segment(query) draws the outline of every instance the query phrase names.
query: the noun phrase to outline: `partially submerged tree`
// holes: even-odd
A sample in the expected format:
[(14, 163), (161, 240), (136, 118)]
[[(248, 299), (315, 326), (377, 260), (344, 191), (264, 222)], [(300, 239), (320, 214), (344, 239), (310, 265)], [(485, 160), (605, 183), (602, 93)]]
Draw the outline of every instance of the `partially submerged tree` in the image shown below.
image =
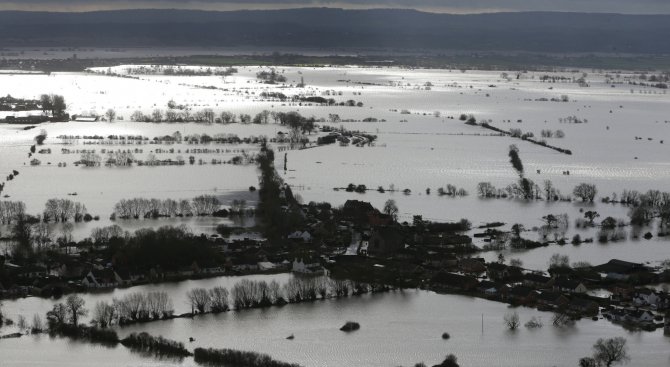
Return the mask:
[(34, 139), (37, 145), (43, 145), (43, 144), (47, 137), (47, 133), (46, 130), (42, 129), (38, 135), (36, 135)]
[(74, 326), (78, 326), (79, 318), (88, 315), (88, 310), (84, 307), (85, 303), (84, 299), (80, 296), (76, 294), (71, 294), (73, 295), (68, 296), (66, 300), (65, 306), (69, 321)]
[(617, 364), (624, 364), (628, 362), (630, 358), (626, 344), (626, 339), (622, 337), (616, 337), (607, 339), (599, 338), (593, 347), (594, 351), (593, 359), (598, 363), (608, 367)]
[(108, 120), (106, 121), (112, 122), (116, 120), (117, 115), (115, 110), (110, 108), (105, 113), (105, 118)]
[(457, 362), (457, 357), (453, 354), (449, 354), (441, 364), (433, 366), (434, 367), (459, 367), (459, 365)]
[(582, 183), (578, 185), (573, 189), (573, 194), (584, 202), (593, 202), (596, 194), (597, 194), (597, 190), (595, 185), (593, 184)]
[(504, 323), (506, 327), (510, 330), (516, 330), (520, 325), (520, 319), (518, 314), (516, 311), (508, 313), (504, 316)]
[(590, 225), (593, 225), (596, 218), (600, 217), (600, 215), (597, 211), (593, 211), (589, 210), (584, 213), (584, 218), (588, 220)]

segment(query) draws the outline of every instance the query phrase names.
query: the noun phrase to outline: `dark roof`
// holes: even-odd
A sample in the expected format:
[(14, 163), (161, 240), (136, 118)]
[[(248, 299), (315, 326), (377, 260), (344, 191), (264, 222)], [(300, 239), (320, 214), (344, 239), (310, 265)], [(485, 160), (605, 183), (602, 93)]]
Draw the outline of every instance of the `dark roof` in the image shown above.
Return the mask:
[(476, 278), (459, 274), (453, 273), (444, 272), (440, 272), (432, 278), (432, 282), (450, 286), (462, 288), (479, 284)]
[(604, 264), (594, 267), (594, 269), (600, 272), (608, 273), (612, 273), (625, 274), (634, 272), (648, 270), (643, 264), (630, 262), (616, 259), (613, 259), (608, 262)]
[(559, 292), (545, 291), (543, 292), (542, 292), (538, 295), (538, 299), (547, 302), (552, 303), (556, 302), (559, 298), (564, 297), (562, 293)]
[(93, 274), (95, 278), (99, 280), (103, 279), (108, 280), (115, 280), (115, 274), (114, 270), (110, 269), (105, 269), (101, 270), (91, 269), (91, 273)]
[(494, 262), (492, 263), (487, 264), (487, 268), (490, 270), (499, 271), (504, 271), (508, 269), (509, 268), (507, 265), (499, 263)]
[(554, 285), (559, 287), (562, 288), (573, 289), (577, 288), (580, 284), (581, 282), (574, 280), (562, 277), (559, 277), (555, 279)]
[(529, 287), (522, 286), (518, 286), (511, 289), (510, 292), (511, 295), (519, 297), (526, 297), (530, 295), (534, 295), (536, 294), (535, 290)]
[(479, 283), (479, 287), (480, 289), (484, 289), (497, 288), (497, 284), (494, 282), (486, 280), (484, 280)]
[(547, 283), (552, 279), (548, 277), (540, 274), (534, 273), (527, 273), (529, 274), (525, 274), (523, 278), (528, 281), (536, 283), (545, 284)]
[(594, 308), (598, 307), (598, 304), (594, 301), (582, 298), (573, 298), (570, 303), (571, 306), (581, 308), (583, 309)]

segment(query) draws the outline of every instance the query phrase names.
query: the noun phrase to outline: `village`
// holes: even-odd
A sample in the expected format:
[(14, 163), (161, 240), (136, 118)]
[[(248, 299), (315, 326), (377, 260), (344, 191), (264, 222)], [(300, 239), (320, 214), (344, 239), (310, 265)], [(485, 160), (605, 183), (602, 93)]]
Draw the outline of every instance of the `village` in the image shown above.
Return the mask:
[[(412, 223), (398, 223), (392, 213), (383, 213), (365, 201), (349, 200), (340, 208), (333, 208), (327, 203), (308, 203), (292, 209), (291, 214), (299, 213), (298, 228), (281, 240), (271, 242), (259, 234), (230, 235), (230, 229), (214, 235), (194, 235), (188, 246), (201, 246), (216, 255), (199, 260), (182, 259), (180, 266), (169, 266), (176, 263), (149, 259), (146, 263), (154, 266), (131, 266), (111, 249), (120, 243), (113, 235), (92, 240), (51, 245), (46, 255), (35, 261), (20, 261), (20, 265), (8, 256), (0, 256), (0, 297), (7, 298), (34, 296), (43, 297), (57, 297), (70, 292), (98, 292), (120, 287), (128, 287), (142, 284), (236, 275), (285, 273), (290, 272), (299, 277), (328, 276), (332, 278), (399, 288), (420, 288), (442, 293), (461, 294), (552, 312), (554, 326), (563, 326), (583, 317), (597, 319), (604, 318), (630, 329), (651, 330), (664, 326), (667, 334), (670, 329), (663, 321), (670, 304), (668, 293), (649, 286), (667, 281), (668, 273), (641, 264), (614, 259), (598, 266), (575, 268), (565, 263), (555, 263), (546, 271), (529, 270), (501, 261), (487, 262), (477, 254), (481, 251), (465, 233), (472, 227), (467, 219), (452, 223), (435, 223), (422, 220), (421, 216), (415, 216)], [(606, 290), (609, 296), (596, 295), (593, 290)]]

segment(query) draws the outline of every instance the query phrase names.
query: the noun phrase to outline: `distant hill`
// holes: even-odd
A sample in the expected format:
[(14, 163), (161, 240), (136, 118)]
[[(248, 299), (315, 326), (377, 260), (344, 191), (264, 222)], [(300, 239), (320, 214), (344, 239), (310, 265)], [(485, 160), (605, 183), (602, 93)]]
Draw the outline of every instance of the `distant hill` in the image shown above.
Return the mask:
[(122, 47), (145, 46), (233, 46), (358, 49), (385, 49), (399, 51), (427, 50), (440, 51), (452, 50), (552, 52), (557, 53), (582, 52), (670, 54), (670, 15), (636, 15), (536, 12), (459, 15), (426, 13), (410, 10), (349, 10), (317, 8), (291, 10), (216, 12), (173, 10), (137, 10), (76, 13), (0, 12), (0, 47), (19, 46)]

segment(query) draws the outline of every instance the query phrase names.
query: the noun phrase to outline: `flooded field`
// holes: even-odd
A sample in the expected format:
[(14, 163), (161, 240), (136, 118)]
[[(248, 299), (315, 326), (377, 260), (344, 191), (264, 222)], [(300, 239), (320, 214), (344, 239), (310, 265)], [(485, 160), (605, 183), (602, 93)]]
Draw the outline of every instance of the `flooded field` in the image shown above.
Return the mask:
[[(573, 223), (589, 210), (628, 221), (628, 207), (600, 202), (601, 198), (627, 189), (667, 191), (670, 186), (670, 98), (665, 89), (629, 84), (641, 82), (641, 73), (588, 70), (522, 73), (494, 71), (340, 67), (305, 68), (282, 67), (275, 70), (286, 77), (286, 84), (260, 84), (255, 75), (269, 67), (242, 67), (229, 76), (179, 76), (136, 72), (139, 66), (121, 66), (80, 73), (53, 73), (49, 75), (0, 75), (0, 95), (38, 99), (41, 93), (64, 95), (71, 115), (104, 115), (108, 109), (116, 110), (118, 121), (46, 123), (25, 131), (22, 125), (0, 124), (0, 177), (19, 172), (2, 190), (3, 200), (25, 201), (28, 213), (41, 213), (48, 198), (71, 198), (82, 203), (101, 220), (76, 224), (72, 236), (85, 239), (95, 227), (112, 224), (110, 217), (118, 200), (131, 198), (188, 199), (205, 194), (217, 196), (225, 206), (240, 198), (253, 207), (258, 196), (248, 188), (259, 184), (255, 164), (212, 164), (259, 151), (258, 143), (170, 144), (152, 139), (170, 135), (233, 134), (241, 138), (258, 137), (279, 138), (290, 131), (277, 123), (153, 123), (130, 121), (136, 111), (149, 115), (158, 109), (165, 113), (171, 100), (193, 112), (208, 108), (218, 117), (223, 111), (254, 116), (261, 111), (290, 112), (316, 117), (318, 125), (355, 130), (378, 136), (373, 146), (330, 145), (288, 150), (276, 154), (276, 166), (283, 168), (285, 152), (288, 169), (278, 171), (304, 202), (326, 201), (338, 206), (350, 199), (367, 200), (380, 209), (390, 197), (398, 203), (401, 221), (411, 221), (415, 214), (434, 221), (470, 220), (475, 226), (496, 221), (505, 222), (504, 230), (519, 222), (529, 230), (523, 236), (538, 241), (537, 230), (546, 214), (568, 214), (567, 236), (596, 237), (597, 228), (577, 229)], [(411, 365), (417, 362), (438, 363), (447, 353), (455, 353), (463, 366), (574, 366), (598, 337), (627, 336), (635, 365), (669, 366), (668, 343), (661, 330), (651, 333), (630, 333), (605, 321), (580, 320), (574, 328), (506, 331), (501, 324), (507, 305), (459, 296), (447, 296), (421, 291), (402, 292), (160, 322), (122, 329), (119, 333), (141, 330), (182, 341), (195, 337), (194, 346), (228, 347), (269, 353), (276, 358), (311, 366), (363, 365), (368, 366)], [(521, 252), (503, 250), (505, 258), (520, 258), (527, 269), (545, 269), (553, 253), (567, 254), (572, 262), (583, 261), (596, 265), (614, 258), (656, 265), (670, 256), (667, 238), (641, 239), (640, 233), (655, 232), (655, 224), (647, 228), (625, 228), (625, 237), (615, 243), (550, 246)], [(42, 336), (0, 341), (1, 365), (50, 365), (88, 365), (113, 359), (129, 366), (148, 366), (178, 363), (145, 359), (121, 349), (106, 349)], [(547, 179), (564, 195), (571, 195), (573, 187), (583, 182), (595, 184), (598, 190), (595, 203), (484, 199), (477, 196), (477, 183), (486, 181), (501, 188), (519, 179), (508, 158), (509, 145), (516, 144), (528, 178), (541, 185)], [(132, 150), (135, 159), (193, 157), (195, 162), (172, 166), (84, 167), (78, 164), (81, 149), (98, 151)], [(215, 218), (174, 218), (115, 222), (127, 230), (170, 224), (187, 224), (197, 233), (214, 233), (216, 225), (230, 220)], [(462, 114), (503, 130), (518, 129), (572, 153), (567, 154), (463, 122)], [(262, 92), (357, 101), (363, 106), (332, 106), (267, 99)], [(9, 315), (41, 313), (49, 309), (53, 301), (30, 298), (4, 304)], [(150, 287), (171, 293), (178, 311), (186, 308), (184, 295), (191, 282)], [(358, 193), (335, 190), (351, 183), (365, 185), (370, 189), (395, 187), (396, 191)], [(51, 151), (28, 156), (35, 136), (44, 128), (48, 136), (42, 148)], [(470, 195), (455, 198), (436, 195), (437, 189), (451, 183)], [(361, 333), (346, 335), (336, 329), (349, 318), (361, 322)], [(142, 136), (148, 139), (141, 144), (85, 136)], [(112, 294), (86, 295), (87, 304), (127, 292), (119, 289)], [(523, 321), (533, 316), (551, 317), (534, 310), (518, 309)], [(328, 133), (315, 131), (307, 135), (311, 142)], [(489, 261), (498, 257), (496, 250), (482, 254)], [(453, 336), (448, 342), (438, 338), (446, 330)], [(205, 286), (229, 279), (196, 281)], [(31, 350), (32, 362), (23, 359), (26, 350)], [(551, 131), (552, 137), (542, 137), (543, 131)], [(78, 139), (58, 138), (67, 134)], [(293, 333), (295, 341), (284, 340)]]
[[(450, 353), (456, 354), (461, 365), (480, 367), (495, 365), (504, 366), (575, 366), (579, 357), (590, 354), (590, 347), (597, 338), (625, 336), (630, 343), (631, 356), (637, 365), (664, 366), (670, 364), (667, 349), (670, 341), (659, 329), (655, 332), (629, 332), (605, 320), (583, 319), (571, 327), (557, 328), (550, 325), (551, 314), (521, 307), (515, 309), (524, 323), (532, 317), (540, 318), (546, 326), (539, 329), (522, 329), (511, 332), (504, 327), (502, 317), (510, 310), (506, 304), (456, 295), (441, 295), (423, 291), (408, 290), (395, 292), (261, 309), (155, 322), (116, 329), (121, 336), (143, 331), (184, 342), (189, 349), (197, 347), (230, 348), (268, 353), (274, 358), (298, 363), (305, 366), (337, 366), (348, 365), (383, 366), (396, 365), (411, 366), (420, 361), (435, 365)], [(31, 350), (29, 364), (34, 365), (49, 365), (53, 363), (83, 367), (92, 363), (107, 365), (105, 360), (110, 359), (127, 366), (194, 365), (192, 358), (180, 361), (144, 359), (120, 346), (113, 349), (40, 335), (0, 341), (0, 350), (5, 364), (13, 366), (22, 361), (26, 350)], [(224, 278), (145, 286), (96, 295), (84, 295), (88, 305), (102, 299), (110, 299), (132, 291), (166, 291), (174, 299), (176, 312), (185, 312), (188, 308), (184, 297), (187, 290), (196, 287), (229, 286), (242, 278)], [(9, 316), (48, 309), (53, 301), (29, 298), (7, 303), (5, 309)], [(346, 320), (354, 320), (362, 324), (359, 332), (347, 334), (337, 330)], [(273, 276), (254, 276), (249, 279), (287, 281), (287, 275)], [(448, 332), (452, 337), (446, 341), (441, 339), (442, 332)], [(295, 340), (285, 340), (288, 335), (295, 335)]]
[[(241, 144), (198, 145), (96, 145), (85, 139), (66, 141), (57, 137), (65, 135), (81, 136), (140, 135), (151, 139), (179, 132), (183, 136), (198, 134), (235, 134), (241, 138), (264, 136), (272, 138), (289, 131), (279, 124), (153, 123), (129, 122), (133, 112), (167, 111), (169, 100), (194, 111), (210, 107), (216, 115), (224, 111), (253, 115), (262, 111), (294, 111), (323, 120), (319, 125), (362, 131), (379, 136), (374, 146), (362, 147), (331, 145), (287, 152), (288, 171), (279, 171), (304, 201), (327, 201), (339, 206), (351, 198), (369, 201), (378, 208), (390, 197), (397, 201), (402, 219), (409, 220), (416, 214), (432, 220), (457, 220), (464, 217), (476, 224), (495, 221), (524, 224), (528, 229), (541, 224), (543, 215), (567, 213), (572, 221), (581, 217), (580, 208), (624, 219), (628, 208), (596, 203), (589, 207), (576, 203), (528, 203), (511, 200), (481, 200), (476, 194), (477, 183), (487, 181), (500, 188), (516, 180), (516, 174), (507, 160), (508, 145), (517, 144), (528, 177), (539, 184), (548, 179), (563, 195), (570, 195), (573, 187), (583, 181), (597, 185), (599, 198), (628, 189), (643, 191), (670, 187), (670, 165), (666, 140), (670, 128), (667, 112), (669, 98), (664, 89), (628, 84), (639, 81), (640, 74), (625, 72), (607, 74), (593, 70), (550, 72), (503, 73), (498, 71), (414, 70), (395, 68), (324, 67), (320, 68), (276, 68), (286, 79), (286, 85), (260, 84), (255, 75), (268, 67), (243, 67), (230, 76), (165, 76), (162, 68), (136, 65), (94, 70), (90, 73), (56, 73), (49, 75), (1, 75), (0, 93), (35, 99), (42, 93), (63, 93), (72, 114), (103, 115), (107, 109), (114, 108), (120, 121), (52, 123), (25, 132), (20, 125), (0, 125), (2, 158), (0, 168), (3, 172), (20, 171), (20, 175), (6, 186), (3, 195), (26, 202), (28, 212), (39, 213), (47, 199), (72, 194), (102, 221), (81, 226), (85, 228), (106, 224), (116, 202), (126, 197), (189, 198), (202, 194), (215, 194), (225, 202), (243, 194), (251, 204), (255, 198), (246, 189), (258, 183), (255, 165), (208, 165), (212, 159), (227, 160), (243, 151), (252, 155), (258, 146)], [(187, 148), (218, 148), (222, 153), (198, 154), (194, 165), (163, 167), (75, 167), (80, 154), (62, 154), (64, 148), (73, 151), (85, 149), (132, 149), (137, 160), (154, 153), (160, 160), (187, 157)], [(545, 138), (549, 144), (573, 151), (571, 156), (510, 137), (493, 136), (495, 132), (458, 120), (463, 113), (504, 130), (515, 129), (540, 137), (542, 130), (562, 131), (564, 138)], [(331, 97), (338, 102), (352, 99), (363, 103), (362, 107), (330, 106), (262, 99), (263, 93)], [(369, 192), (365, 195), (333, 190), (351, 183), (411, 190), (412, 194)], [(36, 154), (42, 165), (31, 166), (28, 151), (39, 128), (46, 130), (49, 136), (44, 145), (52, 154)], [(436, 189), (449, 183), (469, 191), (469, 196), (453, 199), (435, 195)], [(536, 268), (545, 266), (546, 258), (528, 258), (527, 265)], [(284, 154), (276, 154), (278, 168), (283, 165)], [(81, 228), (77, 235), (85, 237), (88, 230)], [(566, 251), (576, 256), (587, 251)], [(308, 136), (313, 142), (321, 132)], [(189, 67), (196, 72), (207, 68)], [(588, 261), (598, 261), (596, 254)], [(295, 87), (302, 81), (305, 88)], [(428, 187), (434, 195), (425, 194)], [(176, 153), (163, 153), (170, 148)]]

